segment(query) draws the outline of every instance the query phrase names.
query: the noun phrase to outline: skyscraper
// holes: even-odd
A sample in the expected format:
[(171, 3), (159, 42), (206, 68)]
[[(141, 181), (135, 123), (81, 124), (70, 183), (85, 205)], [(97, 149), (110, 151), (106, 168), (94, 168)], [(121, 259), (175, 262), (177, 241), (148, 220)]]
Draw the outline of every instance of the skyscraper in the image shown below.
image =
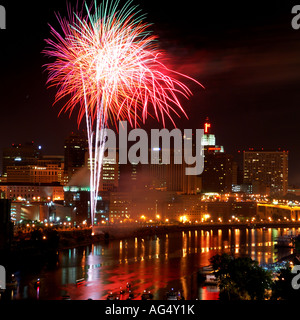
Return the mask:
[(212, 151), (208, 151), (205, 155), (204, 164), (204, 170), (202, 174), (202, 190), (205, 192), (211, 192), (226, 193), (231, 192), (232, 187), (233, 169), (233, 156), (229, 154), (223, 153), (216, 153)]
[(72, 132), (70, 136), (65, 140), (64, 149), (64, 157), (65, 155), (64, 162), (65, 160), (64, 167), (64, 171), (67, 181), (71, 181), (70, 180), (73, 174), (85, 165), (85, 154), (87, 147), (87, 136), (82, 133), (76, 133)]
[(252, 150), (250, 151), (244, 151), (243, 164), (244, 162), (244, 183), (252, 183), (253, 187), (253, 193), (267, 194), (276, 195), (286, 195), (288, 186), (288, 151), (256, 151)]
[(233, 179), (233, 156), (228, 154), (224, 152), (223, 146), (215, 145), (216, 140), (215, 135), (211, 133), (211, 124), (207, 117), (204, 126), (204, 134), (202, 138), (202, 144), (204, 152), (204, 170), (201, 176), (202, 178), (202, 191), (207, 192), (218, 192), (220, 193), (231, 192)]
[(201, 145), (203, 146), (204, 152), (208, 151), (220, 152), (224, 152), (224, 150), (223, 146), (217, 146), (216, 144), (216, 140), (215, 135), (211, 133), (211, 124), (208, 117), (207, 116), (206, 121), (204, 124), (204, 135), (202, 136)]

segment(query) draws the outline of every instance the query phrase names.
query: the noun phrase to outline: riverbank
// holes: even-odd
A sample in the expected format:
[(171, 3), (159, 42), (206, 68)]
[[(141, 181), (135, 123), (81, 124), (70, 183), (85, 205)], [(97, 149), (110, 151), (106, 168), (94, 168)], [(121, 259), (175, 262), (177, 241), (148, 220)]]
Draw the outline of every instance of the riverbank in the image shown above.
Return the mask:
[(98, 226), (93, 227), (93, 231), (94, 235), (104, 236), (105, 234), (106, 239), (120, 239), (127, 238), (148, 236), (166, 234), (176, 232), (201, 231), (209, 231), (216, 232), (219, 230), (227, 230), (238, 229), (242, 230), (249, 229), (256, 229), (263, 228), (261, 229), (276, 228), (300, 228), (300, 222), (260, 222), (258, 223), (215, 223), (183, 224), (143, 224), (139, 225), (131, 224), (121, 224)]
[[(283, 255), (274, 252), (274, 240), (281, 231), (269, 229), (265, 230), (261, 228), (256, 230), (231, 230), (213, 233), (213, 232), (171, 232), (166, 235), (146, 237), (140, 229), (136, 235), (141, 235), (136, 238), (127, 238), (123, 240), (101, 241), (92, 245), (84, 245), (75, 249), (59, 250), (59, 259), (57, 264), (51, 268), (46, 265), (39, 271), (28, 270), (20, 273), (21, 284), (18, 299), (36, 298), (37, 292), (34, 288), (34, 281), (39, 277), (41, 285), (39, 292), (39, 299), (59, 299), (67, 294), (73, 300), (85, 300), (89, 298), (96, 300), (105, 299), (110, 292), (116, 293), (120, 292), (120, 287), (126, 288), (126, 283), (130, 283), (133, 291), (137, 295), (148, 289), (154, 294), (154, 300), (163, 299), (165, 292), (173, 288), (177, 290), (182, 290), (186, 299), (210, 300), (216, 298), (217, 292), (204, 289), (197, 276), (197, 272), (200, 268), (209, 264), (209, 258), (218, 253), (227, 253), (236, 257), (247, 256), (255, 260), (260, 264), (277, 262), (280, 257), (286, 256), (290, 251), (286, 247)], [(77, 279), (85, 279), (83, 284), (77, 284)], [(72, 233), (68, 232), (65, 238), (72, 238)], [(282, 230), (285, 235), (290, 230)], [(83, 233), (77, 231), (78, 236)], [(78, 244), (82, 244), (79, 238)]]
[(35, 229), (30, 232), (14, 238), (9, 251), (1, 255), (0, 264), (12, 266), (27, 266), (46, 264), (55, 264), (59, 250), (74, 248), (112, 240), (119, 240), (135, 238), (144, 238), (154, 236), (159, 236), (177, 232), (208, 231), (217, 234), (219, 229), (226, 233), (235, 229), (243, 230), (258, 229), (266, 230), (270, 228), (282, 228), (286, 230), (290, 228), (300, 228), (300, 222), (261, 222), (256, 224), (242, 223), (212, 223), (190, 224), (127, 224), (96, 226), (92, 228), (76, 229), (40, 229)]
[(300, 222), (288, 222), (290, 223), (282, 222), (281, 223), (275, 222), (271, 223), (267, 222), (254, 223), (256, 224), (246, 223), (212, 223), (190, 224), (122, 224), (98, 226), (91, 228), (71, 230), (57, 230), (59, 238), (58, 249), (59, 250), (88, 245), (104, 241), (115, 240), (120, 240), (134, 238), (144, 238), (144, 237), (165, 235), (170, 233), (194, 231), (212, 231), (214, 234), (220, 230), (226, 231), (236, 229), (244, 230), (247, 229), (255, 229), (282, 228), (286, 229), (291, 228), (300, 228)]

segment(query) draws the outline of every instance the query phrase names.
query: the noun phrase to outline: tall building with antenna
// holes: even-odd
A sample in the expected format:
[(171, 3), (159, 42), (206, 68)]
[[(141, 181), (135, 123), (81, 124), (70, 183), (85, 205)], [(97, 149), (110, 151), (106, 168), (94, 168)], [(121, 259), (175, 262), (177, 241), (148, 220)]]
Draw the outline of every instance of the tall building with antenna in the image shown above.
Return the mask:
[(233, 156), (229, 154), (225, 153), (223, 146), (216, 145), (216, 140), (215, 136), (212, 132), (212, 127), (211, 123), (207, 117), (204, 126), (204, 134), (202, 138), (202, 145), (204, 153), (204, 170), (201, 176), (202, 178), (202, 192), (213, 192), (224, 193), (231, 192), (232, 188), (233, 178), (233, 171), (234, 165)]

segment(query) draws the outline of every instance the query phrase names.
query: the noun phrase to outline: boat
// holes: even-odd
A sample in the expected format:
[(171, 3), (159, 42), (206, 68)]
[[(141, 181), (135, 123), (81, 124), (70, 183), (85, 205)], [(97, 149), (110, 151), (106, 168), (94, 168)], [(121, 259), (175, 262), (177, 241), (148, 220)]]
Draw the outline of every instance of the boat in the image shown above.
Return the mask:
[(214, 273), (214, 270), (212, 266), (210, 264), (209, 266), (205, 266), (201, 268), (198, 272), (198, 281), (203, 283), (207, 285), (217, 285), (217, 279)]
[(215, 275), (213, 274), (206, 274), (204, 282), (204, 284), (209, 285), (217, 285), (218, 281), (217, 283), (217, 279)]

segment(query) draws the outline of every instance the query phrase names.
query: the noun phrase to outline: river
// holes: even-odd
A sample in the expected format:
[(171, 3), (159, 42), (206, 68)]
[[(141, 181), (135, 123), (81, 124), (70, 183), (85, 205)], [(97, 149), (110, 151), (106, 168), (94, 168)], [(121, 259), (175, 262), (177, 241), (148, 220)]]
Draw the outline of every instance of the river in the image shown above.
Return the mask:
[[(120, 287), (126, 291), (127, 282), (131, 284), (131, 289), (136, 299), (141, 299), (140, 295), (146, 290), (152, 292), (154, 300), (164, 299), (166, 292), (173, 288), (181, 291), (185, 299), (216, 300), (219, 294), (216, 287), (202, 286), (197, 282), (197, 273), (200, 268), (209, 264), (209, 258), (218, 253), (227, 252), (235, 256), (246, 255), (262, 264), (275, 262), (282, 257), (291, 253), (291, 249), (279, 250), (275, 249), (275, 240), (277, 236), (289, 233), (298, 233), (300, 229), (269, 228), (265, 229), (224, 229), (205, 231), (201, 230), (181, 232), (176, 232), (158, 236), (131, 238), (120, 240), (114, 240), (60, 251), (57, 263), (53, 266), (45, 266), (40, 270), (28, 270), (16, 274), (19, 283), (18, 289), (11, 293), (12, 299), (40, 299), (47, 300), (62, 299), (62, 296), (69, 296), (71, 300), (105, 299), (110, 292), (115, 294), (120, 292)], [(84, 280), (79, 286), (75, 281), (83, 278)], [(35, 281), (40, 278), (40, 286), (36, 286)], [(120, 295), (120, 299), (126, 299), (126, 295)]]

